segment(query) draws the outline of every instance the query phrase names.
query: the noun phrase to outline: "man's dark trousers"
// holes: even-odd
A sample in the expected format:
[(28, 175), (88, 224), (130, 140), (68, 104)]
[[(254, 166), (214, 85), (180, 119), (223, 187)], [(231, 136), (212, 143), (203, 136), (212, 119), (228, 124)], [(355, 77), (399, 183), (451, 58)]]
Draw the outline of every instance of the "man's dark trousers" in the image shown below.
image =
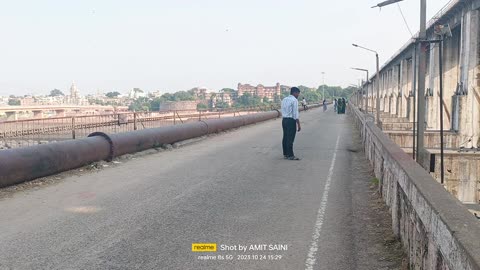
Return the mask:
[(293, 150), (293, 145), (296, 133), (296, 122), (297, 121), (292, 118), (283, 118), (282, 122), (283, 134), (282, 147), (283, 145), (283, 152), (284, 156), (291, 157), (295, 156), (294, 155)]

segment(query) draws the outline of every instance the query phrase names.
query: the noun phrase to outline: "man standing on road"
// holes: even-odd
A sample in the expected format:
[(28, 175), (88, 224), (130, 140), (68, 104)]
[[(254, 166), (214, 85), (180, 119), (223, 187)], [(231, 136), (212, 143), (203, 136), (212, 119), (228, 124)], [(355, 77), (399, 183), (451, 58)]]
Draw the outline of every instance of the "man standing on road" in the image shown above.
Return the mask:
[(293, 145), (296, 133), (298, 127), (298, 132), (302, 131), (299, 119), (298, 98), (300, 91), (298, 87), (291, 87), (290, 95), (282, 100), (281, 109), (283, 120), (282, 119), (283, 137), (282, 143), (284, 158), (290, 160), (301, 160), (294, 155), (293, 149)]

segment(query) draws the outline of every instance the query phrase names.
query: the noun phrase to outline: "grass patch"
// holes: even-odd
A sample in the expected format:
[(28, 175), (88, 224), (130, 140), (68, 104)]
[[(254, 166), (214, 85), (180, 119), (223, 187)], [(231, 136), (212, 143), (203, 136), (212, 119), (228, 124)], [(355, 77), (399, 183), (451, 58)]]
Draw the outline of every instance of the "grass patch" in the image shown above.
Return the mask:
[(375, 177), (371, 179), (370, 182), (371, 184), (378, 185), (379, 183), (379, 179)]

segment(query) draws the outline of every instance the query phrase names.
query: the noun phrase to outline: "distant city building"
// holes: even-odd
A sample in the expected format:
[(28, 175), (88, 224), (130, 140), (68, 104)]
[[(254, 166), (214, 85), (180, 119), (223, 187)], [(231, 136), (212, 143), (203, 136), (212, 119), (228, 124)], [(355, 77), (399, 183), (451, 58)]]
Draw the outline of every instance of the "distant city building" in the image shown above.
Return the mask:
[(233, 104), (233, 97), (229, 94), (231, 93), (222, 92), (218, 92), (220, 93), (215, 94), (214, 98), (212, 98), (212, 107), (217, 107), (217, 103), (221, 102), (227, 104), (228, 106), (232, 106)]
[(9, 97), (0, 96), (0, 106), (4, 106), (8, 105), (8, 103)]
[(149, 95), (151, 98), (158, 98), (162, 96), (162, 95), (161, 91), (157, 90), (157, 91), (150, 92)]
[(209, 92), (208, 88), (204, 87), (196, 87), (191, 90), (195, 96), (196, 98), (201, 99), (209, 99), (211, 97), (211, 93), (207, 93)]
[(290, 88), (290, 86), (282, 85), (281, 86), (281, 92), (285, 92), (290, 93), (291, 86)]
[(76, 82), (73, 82), (70, 88), (70, 97), (73, 101), (74, 100), (79, 98), (79, 92), (75, 83)]
[(64, 102), (65, 104), (74, 105), (88, 105), (89, 103), (87, 99), (83, 97), (80, 96), (79, 91), (74, 81), (72, 84), (70, 88), (70, 94), (64, 97)]
[(262, 99), (266, 97), (269, 101), (274, 101), (275, 97), (276, 96), (280, 97), (281, 93), (281, 87), (279, 83), (278, 83), (274, 86), (265, 86), (261, 84), (257, 85), (258, 86), (253, 86), (249, 84), (243, 84), (239, 83), (238, 86), (238, 98), (246, 93), (247, 93), (258, 96)]
[(80, 101), (80, 99), (79, 92), (75, 83), (76, 82), (72, 82), (72, 84), (70, 88), (70, 93), (71, 94), (67, 95), (65, 99), (67, 104), (78, 105), (79, 105)]
[(25, 96), (27, 97), (20, 98), (20, 106), (31, 106), (36, 105), (36, 99), (34, 97), (30, 96)]

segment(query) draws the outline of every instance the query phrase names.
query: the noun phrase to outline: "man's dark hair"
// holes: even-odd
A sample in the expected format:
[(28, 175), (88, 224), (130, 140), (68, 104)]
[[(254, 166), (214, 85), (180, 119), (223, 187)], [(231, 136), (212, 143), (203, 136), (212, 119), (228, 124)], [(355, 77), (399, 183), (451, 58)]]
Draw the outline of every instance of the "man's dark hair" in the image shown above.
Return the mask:
[(300, 89), (296, 87), (292, 87), (290, 91), (290, 94), (293, 95), (295, 93), (300, 93)]

